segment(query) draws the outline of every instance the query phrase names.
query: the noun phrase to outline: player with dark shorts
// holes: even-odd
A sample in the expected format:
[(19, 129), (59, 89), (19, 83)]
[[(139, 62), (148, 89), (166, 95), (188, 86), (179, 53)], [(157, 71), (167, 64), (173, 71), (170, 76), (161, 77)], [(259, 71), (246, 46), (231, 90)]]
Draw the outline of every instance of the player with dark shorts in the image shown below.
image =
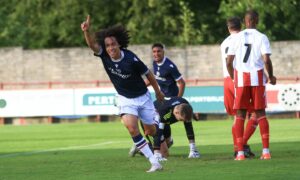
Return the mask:
[[(165, 56), (165, 47), (160, 43), (155, 43), (152, 45), (153, 65), (153, 73), (156, 79), (161, 90), (165, 95), (165, 97), (182, 97), (184, 93), (185, 87), (185, 82), (182, 76), (177, 67), (169, 58)], [(200, 156), (198, 150), (194, 151), (196, 148), (195, 142), (195, 138), (192, 121), (184, 121), (184, 125), (187, 136), (189, 142), (190, 150), (189, 158), (199, 158)], [(173, 140), (171, 136), (171, 129), (170, 124), (165, 124), (165, 136), (168, 147), (169, 147), (173, 144)]]
[[(167, 143), (166, 140), (167, 139), (171, 136), (170, 125), (180, 121), (187, 122), (191, 122), (193, 115), (193, 111), (192, 107), (187, 100), (181, 97), (172, 97), (170, 98), (166, 98), (168, 99), (163, 102), (155, 101), (154, 104), (155, 107), (160, 119), (159, 129), (158, 133), (155, 137), (154, 142), (154, 155), (161, 161), (166, 160), (165, 158), (169, 156)], [(190, 158), (190, 154), (197, 154), (199, 158), (200, 154), (195, 146), (190, 152), (189, 156)], [(187, 134), (188, 139), (193, 139), (194, 133), (193, 129), (192, 128), (188, 131), (186, 132), (191, 132), (191, 134)], [(189, 128), (191, 127), (186, 127)]]
[[(165, 48), (164, 48), (163, 44), (159, 43), (155, 43), (152, 45), (153, 65), (153, 73), (156, 79), (161, 90), (165, 95), (165, 97), (182, 97), (184, 93), (185, 87), (185, 82), (182, 76), (177, 67), (169, 58), (164, 55)], [(191, 121), (187, 122), (184, 122), (184, 125), (189, 142), (190, 150), (189, 158), (199, 158), (200, 156), (198, 150), (194, 151), (196, 148), (195, 141), (195, 137), (193, 127), (193, 125)], [(165, 124), (166, 133), (166, 141), (169, 148), (173, 145), (173, 139), (171, 136), (171, 129), (170, 124)], [(134, 145), (129, 152), (129, 156), (133, 156), (138, 152)], [(151, 142), (151, 138), (148, 138), (148, 141)], [(148, 84), (147, 79), (145, 84)]]

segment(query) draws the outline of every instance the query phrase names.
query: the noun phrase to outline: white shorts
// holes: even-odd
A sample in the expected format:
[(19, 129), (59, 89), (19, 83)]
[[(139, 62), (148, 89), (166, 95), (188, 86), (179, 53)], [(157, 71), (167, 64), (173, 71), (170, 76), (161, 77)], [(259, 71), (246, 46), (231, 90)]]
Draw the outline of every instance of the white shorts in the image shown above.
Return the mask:
[(125, 114), (129, 114), (134, 115), (140, 118), (143, 123), (148, 125), (157, 124), (160, 122), (157, 118), (157, 114), (150, 94), (148, 90), (145, 94), (135, 98), (127, 98), (121, 95), (117, 95), (117, 104), (120, 110), (120, 112), (119, 110), (120, 115)]

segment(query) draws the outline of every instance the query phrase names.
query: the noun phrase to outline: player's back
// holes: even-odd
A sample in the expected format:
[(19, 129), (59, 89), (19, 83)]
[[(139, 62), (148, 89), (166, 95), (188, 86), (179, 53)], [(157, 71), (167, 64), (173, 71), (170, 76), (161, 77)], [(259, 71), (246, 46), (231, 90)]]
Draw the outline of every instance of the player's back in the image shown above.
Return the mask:
[(225, 77), (229, 77), (229, 74), (227, 70), (227, 64), (226, 66), (227, 56), (228, 50), (232, 41), (235, 37), (235, 36), (239, 35), (236, 33), (234, 34), (232, 34), (227, 37), (221, 44), (221, 52), (222, 58), (223, 72), (223, 76)]
[(180, 104), (185, 103), (189, 104), (189, 102), (185, 99), (181, 97), (172, 97), (170, 98), (166, 98), (165, 101), (161, 102), (157, 101), (159, 100), (154, 101), (154, 104), (155, 108), (159, 114), (161, 118), (161, 122), (166, 123), (172, 124), (176, 122), (178, 122), (177, 121), (173, 113), (173, 109), (176, 108), (174, 107)]
[(244, 72), (254, 72), (260, 70), (264, 68), (264, 63), (262, 57), (263, 54), (271, 54), (271, 50), (269, 41), (267, 37), (267, 36), (262, 33), (261, 33), (255, 29), (246, 29), (242, 31), (235, 38), (233, 44), (233, 49), (229, 49), (228, 55), (234, 53), (230, 50), (236, 51), (235, 52), (234, 51), (236, 63), (235, 61), (234, 67), (236, 70)]

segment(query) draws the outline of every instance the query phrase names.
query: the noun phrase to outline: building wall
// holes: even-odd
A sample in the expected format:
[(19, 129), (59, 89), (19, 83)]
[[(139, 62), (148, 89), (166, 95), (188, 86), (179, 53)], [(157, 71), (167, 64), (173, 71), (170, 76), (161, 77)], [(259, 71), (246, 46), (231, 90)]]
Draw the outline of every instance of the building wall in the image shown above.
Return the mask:
[[(99, 58), (94, 56), (92, 52), (87, 48), (71, 48), (51, 49), (25, 50), (19, 47), (12, 47), (8, 48), (0, 48), (0, 82), (4, 83), (11, 82), (15, 83), (20, 82), (47, 82), (82, 81), (109, 80)], [(176, 64), (186, 79), (222, 78), (222, 68), (220, 48), (219, 45), (201, 45), (197, 46), (187, 46), (186, 48), (176, 47), (167, 47), (166, 54)], [(274, 42), (271, 44), (272, 48), (272, 54), (271, 58), (274, 66), (274, 74), (278, 77), (300, 77), (300, 53), (298, 52), (300, 48), (300, 41), (284, 41), (282, 42)], [(151, 50), (151, 45), (133, 45), (128, 48), (136, 53), (149, 67), (152, 67)]]

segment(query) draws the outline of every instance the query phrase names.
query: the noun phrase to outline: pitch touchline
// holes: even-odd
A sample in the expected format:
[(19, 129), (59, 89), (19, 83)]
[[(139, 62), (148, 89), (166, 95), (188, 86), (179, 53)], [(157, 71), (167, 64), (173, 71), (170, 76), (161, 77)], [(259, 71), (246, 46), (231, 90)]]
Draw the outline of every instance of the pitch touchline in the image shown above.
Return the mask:
[(88, 148), (101, 146), (109, 144), (117, 143), (119, 142), (115, 142), (109, 141), (110, 142), (106, 142), (95, 144), (80, 146), (74, 146), (58, 148), (49, 149), (41, 150), (26, 152), (14, 153), (10, 154), (0, 155), (0, 158), (17, 157), (15, 156), (31, 155), (36, 154), (49, 152), (56, 151), (62, 151), (76, 149), (88, 149)]

